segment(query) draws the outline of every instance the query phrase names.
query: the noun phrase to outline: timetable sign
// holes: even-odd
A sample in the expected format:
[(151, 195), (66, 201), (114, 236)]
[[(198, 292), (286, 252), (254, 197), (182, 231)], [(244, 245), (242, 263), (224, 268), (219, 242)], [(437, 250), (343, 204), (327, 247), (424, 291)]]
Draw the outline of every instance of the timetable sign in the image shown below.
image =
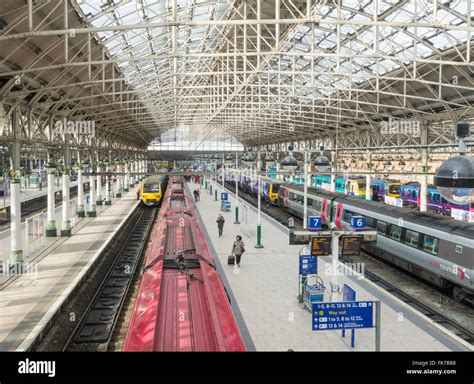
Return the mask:
[(311, 238), (311, 255), (314, 256), (326, 256), (330, 254), (331, 252), (331, 236), (315, 236)]
[(228, 201), (228, 193), (226, 192), (222, 192), (221, 195), (221, 200), (224, 201)]
[(317, 260), (315, 256), (307, 255), (301, 255), (300, 258), (299, 270), (299, 274), (303, 276), (307, 276), (309, 274), (317, 274)]
[(370, 301), (356, 301), (352, 302), (317, 303), (312, 304), (312, 331), (328, 330), (351, 329), (371, 328), (374, 327), (374, 302)]
[(343, 236), (342, 237), (342, 255), (345, 256), (353, 256), (360, 255), (361, 247), (362, 236), (349, 236), (345, 235)]

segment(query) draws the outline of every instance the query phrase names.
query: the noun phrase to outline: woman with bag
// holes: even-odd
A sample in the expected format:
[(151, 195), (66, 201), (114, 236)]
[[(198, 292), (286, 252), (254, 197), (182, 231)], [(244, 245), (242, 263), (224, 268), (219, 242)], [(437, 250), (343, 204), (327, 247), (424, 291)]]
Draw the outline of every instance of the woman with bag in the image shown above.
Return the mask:
[(238, 235), (237, 234), (236, 239), (233, 244), (232, 253), (236, 258), (236, 263), (239, 268), (240, 266), (240, 262), (242, 254), (245, 252), (244, 243), (241, 236)]

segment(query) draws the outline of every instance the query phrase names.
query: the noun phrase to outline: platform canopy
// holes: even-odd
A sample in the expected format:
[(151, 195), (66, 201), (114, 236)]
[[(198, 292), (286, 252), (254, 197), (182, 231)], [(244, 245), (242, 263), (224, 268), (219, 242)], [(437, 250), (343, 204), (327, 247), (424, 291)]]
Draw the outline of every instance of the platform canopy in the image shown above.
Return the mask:
[(0, 5), (0, 44), (2, 48), (0, 66), (0, 85), (6, 115), (15, 104), (32, 111), (39, 127), (43, 117), (94, 120), (104, 140), (116, 140), (143, 148), (159, 144), (164, 132), (186, 126), (189, 132), (205, 130), (210, 137), (233, 137), (245, 147), (316, 138), (358, 137), (363, 132), (379, 141), (381, 123), (390, 119), (415, 121), (438, 130), (435, 140), (454, 140), (452, 123), (460, 118), (472, 119), (474, 115), (473, 8), (470, 0), (417, 1), (399, 0), (216, 0), (64, 0), (60, 1), (28, 0), (23, 2), (7, 1)]

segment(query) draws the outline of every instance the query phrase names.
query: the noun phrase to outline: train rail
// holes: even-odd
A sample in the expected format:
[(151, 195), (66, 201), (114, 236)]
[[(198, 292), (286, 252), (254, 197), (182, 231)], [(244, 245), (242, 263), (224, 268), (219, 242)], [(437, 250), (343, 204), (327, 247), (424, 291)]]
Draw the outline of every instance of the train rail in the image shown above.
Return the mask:
[[(394, 296), (398, 298), (408, 305), (415, 309), (446, 329), (472, 345), (474, 345), (474, 334), (471, 330), (454, 320), (443, 314), (429, 305), (419, 300), (402, 289), (397, 287), (389, 282), (385, 279), (366, 268), (364, 270), (364, 277), (376, 284)], [(296, 227), (302, 227), (302, 219), (287, 213), (284, 213), (277, 208), (261, 203), (262, 212), (267, 214), (278, 222), (288, 227), (288, 218), (292, 216)], [(257, 208), (257, 197), (251, 196), (243, 191), (239, 190), (239, 198)], [(340, 261), (346, 264), (352, 263), (355, 261), (348, 257), (341, 257)], [(234, 192), (235, 188), (226, 182), (226, 187), (230, 192)], [(422, 283), (427, 287), (429, 286), (422, 280), (416, 279), (417, 284)], [(365, 251), (363, 252), (370, 257), (376, 257)], [(472, 309), (467, 305), (464, 305), (469, 312)], [(445, 296), (451, 300), (449, 295)], [(469, 313), (466, 318), (470, 318)], [(406, 275), (405, 271), (402, 272)]]
[(118, 253), (105, 278), (68, 339), (63, 347), (63, 351), (104, 351), (108, 349), (116, 323), (118, 319), (139, 262), (143, 254), (158, 208), (149, 208), (139, 207), (140, 212), (137, 219), (126, 240)]

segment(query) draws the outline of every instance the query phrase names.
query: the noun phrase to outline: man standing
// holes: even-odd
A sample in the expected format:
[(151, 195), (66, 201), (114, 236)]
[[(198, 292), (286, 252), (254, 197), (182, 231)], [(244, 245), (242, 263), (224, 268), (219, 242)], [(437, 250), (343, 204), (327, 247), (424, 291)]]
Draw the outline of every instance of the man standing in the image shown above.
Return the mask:
[(223, 218), (222, 214), (219, 214), (219, 215), (216, 221), (218, 226), (218, 229), (219, 237), (221, 237), (223, 233), (223, 229), (225, 221), (224, 216)]

